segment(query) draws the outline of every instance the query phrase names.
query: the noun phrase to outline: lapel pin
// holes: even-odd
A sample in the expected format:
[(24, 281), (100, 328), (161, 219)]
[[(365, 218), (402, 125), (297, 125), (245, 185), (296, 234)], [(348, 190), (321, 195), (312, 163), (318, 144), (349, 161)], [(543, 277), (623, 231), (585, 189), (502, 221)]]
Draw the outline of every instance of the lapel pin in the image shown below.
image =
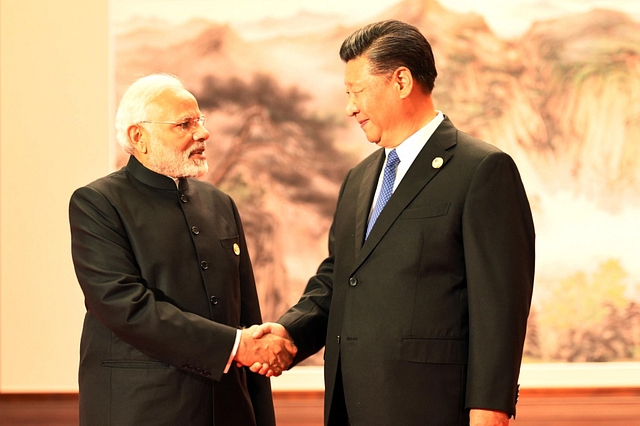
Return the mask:
[(443, 158), (441, 157), (436, 157), (432, 162), (432, 166), (434, 169), (438, 169), (441, 168), (444, 162)]
[(240, 248), (238, 244), (236, 243), (234, 243), (233, 246), (233, 250), (236, 256), (237, 254), (237, 257), (240, 253)]

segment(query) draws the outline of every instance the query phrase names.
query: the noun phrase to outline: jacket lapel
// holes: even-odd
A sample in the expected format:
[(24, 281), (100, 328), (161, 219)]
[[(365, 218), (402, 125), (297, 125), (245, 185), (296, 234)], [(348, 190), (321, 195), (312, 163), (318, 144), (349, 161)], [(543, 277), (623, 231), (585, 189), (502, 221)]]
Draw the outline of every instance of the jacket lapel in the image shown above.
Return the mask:
[[(356, 247), (360, 249), (356, 254), (356, 259), (352, 271), (356, 270), (367, 258), (402, 212), (438, 172), (445, 167), (452, 156), (447, 150), (456, 144), (456, 129), (446, 117), (418, 155), (378, 218), (366, 241), (362, 244), (368, 216), (368, 211), (363, 205), (370, 207), (372, 198), (375, 190), (382, 161), (384, 157), (383, 150), (380, 162), (374, 162), (378, 167), (369, 166), (362, 181), (358, 203), (356, 230)], [(439, 160), (435, 159), (442, 158), (441, 166), (437, 167)], [(362, 201), (368, 196), (368, 204)], [(373, 179), (369, 174), (374, 174)], [(369, 191), (368, 195), (365, 191)], [(364, 207), (366, 211), (362, 211)]]
[(377, 154), (377, 158), (370, 162), (365, 171), (360, 186), (356, 209), (355, 240), (356, 256), (361, 249), (364, 242), (364, 238), (373, 199), (377, 185), (380, 172), (385, 158), (384, 149), (380, 149)]

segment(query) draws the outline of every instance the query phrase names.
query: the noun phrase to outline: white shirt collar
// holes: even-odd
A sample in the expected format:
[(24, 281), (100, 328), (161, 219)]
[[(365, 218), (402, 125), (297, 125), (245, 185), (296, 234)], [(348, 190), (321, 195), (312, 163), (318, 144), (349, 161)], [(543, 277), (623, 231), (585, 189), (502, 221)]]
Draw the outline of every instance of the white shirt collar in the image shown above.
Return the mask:
[[(394, 184), (394, 191), (422, 149), (426, 144), (437, 128), (445, 118), (442, 112), (437, 110), (437, 115), (430, 122), (413, 134), (395, 148), (400, 160), (398, 167)], [(385, 153), (387, 156), (391, 149), (385, 149)]]

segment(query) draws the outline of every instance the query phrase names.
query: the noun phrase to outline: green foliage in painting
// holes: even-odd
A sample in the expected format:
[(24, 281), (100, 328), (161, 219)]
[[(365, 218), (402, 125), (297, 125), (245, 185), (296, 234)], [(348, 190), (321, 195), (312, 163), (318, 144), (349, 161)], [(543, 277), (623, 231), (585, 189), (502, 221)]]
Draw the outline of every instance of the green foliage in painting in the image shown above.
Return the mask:
[[(628, 275), (618, 260), (612, 259), (602, 262), (590, 276), (583, 272), (578, 272), (558, 281), (550, 295), (543, 304), (540, 315), (532, 317), (536, 341), (529, 344), (529, 356), (541, 355), (552, 360), (565, 361), (615, 361), (640, 359), (640, 305), (630, 297), (630, 285), (626, 282)], [(538, 334), (545, 334), (543, 349), (540, 350)]]

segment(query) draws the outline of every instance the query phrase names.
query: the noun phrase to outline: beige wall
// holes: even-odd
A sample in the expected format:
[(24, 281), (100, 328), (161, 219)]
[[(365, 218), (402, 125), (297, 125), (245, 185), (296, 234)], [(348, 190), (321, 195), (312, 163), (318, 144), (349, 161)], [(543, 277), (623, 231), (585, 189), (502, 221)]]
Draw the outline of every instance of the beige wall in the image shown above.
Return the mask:
[[(110, 104), (109, 81), (108, 0), (0, 0), (0, 393), (21, 392), (55, 392), (76, 391), (79, 336), (83, 314), (82, 296), (74, 276), (70, 257), (67, 206), (72, 190), (109, 172)], [(524, 365), (521, 380), (524, 387), (585, 386), (637, 386), (640, 382), (640, 363), (596, 365)], [(273, 381), (275, 389), (322, 389), (321, 370), (298, 368)]]
[(73, 189), (109, 172), (109, 81), (108, 0), (0, 0), (0, 307), (0, 393), (77, 391), (78, 342), (84, 308), (81, 295), (72, 268), (67, 213), (68, 200)]

